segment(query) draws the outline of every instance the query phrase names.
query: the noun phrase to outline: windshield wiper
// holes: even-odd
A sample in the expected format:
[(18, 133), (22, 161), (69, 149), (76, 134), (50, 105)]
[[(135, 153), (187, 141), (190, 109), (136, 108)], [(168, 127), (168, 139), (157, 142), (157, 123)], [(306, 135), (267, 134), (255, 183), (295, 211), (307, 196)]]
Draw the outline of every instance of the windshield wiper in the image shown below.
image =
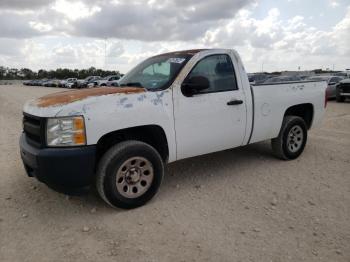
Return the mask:
[(139, 82), (130, 82), (126, 83), (120, 84), (121, 88), (123, 86), (135, 87), (138, 87), (143, 88), (142, 84)]

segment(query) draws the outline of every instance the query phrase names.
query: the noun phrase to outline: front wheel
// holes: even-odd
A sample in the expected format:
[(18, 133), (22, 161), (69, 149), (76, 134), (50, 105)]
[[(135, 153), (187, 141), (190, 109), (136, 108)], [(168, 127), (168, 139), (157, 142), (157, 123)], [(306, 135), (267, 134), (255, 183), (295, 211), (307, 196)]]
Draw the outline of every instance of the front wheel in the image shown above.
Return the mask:
[(271, 140), (271, 143), (273, 151), (278, 158), (285, 160), (290, 160), (295, 159), (300, 156), (304, 149), (307, 139), (307, 127), (305, 122), (302, 118), (295, 116), (286, 116), (283, 121), (281, 129), (278, 137)]
[(143, 205), (151, 199), (157, 192), (163, 178), (164, 168), (162, 159), (158, 152), (151, 146), (143, 142), (131, 140), (119, 143), (114, 146), (107, 151), (99, 162), (96, 179), (96, 184), (97, 190), (102, 198), (109, 204), (114, 207), (129, 209), (138, 207)]

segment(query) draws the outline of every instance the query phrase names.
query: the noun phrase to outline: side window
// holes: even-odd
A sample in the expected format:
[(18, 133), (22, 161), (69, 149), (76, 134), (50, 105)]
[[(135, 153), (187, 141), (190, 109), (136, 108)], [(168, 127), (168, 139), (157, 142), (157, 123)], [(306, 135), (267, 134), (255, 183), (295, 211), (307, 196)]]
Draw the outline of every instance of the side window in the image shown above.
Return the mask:
[(332, 77), (330, 80), (330, 82), (338, 83), (340, 80), (338, 77)]
[(203, 76), (208, 79), (210, 84), (209, 88), (201, 91), (198, 93), (206, 93), (227, 91), (236, 90), (238, 89), (235, 75), (232, 61), (228, 55), (213, 55), (206, 57), (197, 63), (190, 73), (187, 77), (187, 79), (196, 76)]

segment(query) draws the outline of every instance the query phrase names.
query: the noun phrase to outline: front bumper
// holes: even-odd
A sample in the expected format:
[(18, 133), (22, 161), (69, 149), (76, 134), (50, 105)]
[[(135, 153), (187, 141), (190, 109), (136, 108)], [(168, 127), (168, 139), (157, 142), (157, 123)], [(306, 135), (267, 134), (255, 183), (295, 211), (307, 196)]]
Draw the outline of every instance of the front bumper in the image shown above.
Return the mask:
[(22, 134), (20, 138), (20, 152), (23, 163), (28, 176), (35, 177), (40, 181), (46, 184), (51, 188), (57, 191), (70, 194), (71, 193), (77, 193), (89, 187), (94, 177), (95, 166), (96, 146), (89, 146), (65, 148), (36, 148), (27, 143), (25, 134)]

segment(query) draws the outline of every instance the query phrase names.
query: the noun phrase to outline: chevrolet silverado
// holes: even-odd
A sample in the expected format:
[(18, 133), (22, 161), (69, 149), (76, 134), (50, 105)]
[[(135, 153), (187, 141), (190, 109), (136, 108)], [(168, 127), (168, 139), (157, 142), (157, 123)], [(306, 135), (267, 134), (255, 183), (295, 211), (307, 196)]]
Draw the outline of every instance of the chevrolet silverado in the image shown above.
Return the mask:
[(300, 156), (304, 149), (309, 129), (318, 125), (323, 117), (327, 101), (326, 92), (327, 82), (308, 81), (250, 85), (245, 69), (237, 52), (233, 50), (219, 49), (200, 49), (166, 53), (152, 57), (139, 64), (119, 81), (119, 87), (105, 87), (62, 92), (45, 96), (25, 103), (23, 111), (23, 132), (20, 139), (20, 152), (27, 174), (45, 183), (50, 187), (61, 192), (70, 193), (95, 185), (101, 197), (111, 206), (123, 208), (133, 208), (143, 205), (155, 195), (161, 184), (166, 163), (271, 139), (272, 150), (280, 159), (291, 160)]

